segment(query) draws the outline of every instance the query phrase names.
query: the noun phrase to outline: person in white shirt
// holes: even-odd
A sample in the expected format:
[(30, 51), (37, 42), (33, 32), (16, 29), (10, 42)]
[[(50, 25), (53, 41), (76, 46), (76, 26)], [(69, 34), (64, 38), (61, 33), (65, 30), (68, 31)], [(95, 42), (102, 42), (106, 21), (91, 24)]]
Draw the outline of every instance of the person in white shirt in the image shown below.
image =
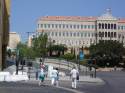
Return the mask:
[(59, 75), (58, 68), (54, 69), (53, 68), (51, 75), (51, 85), (55, 85), (58, 86)]
[(70, 73), (70, 74), (72, 81), (72, 88), (76, 88), (77, 84), (77, 76), (79, 76), (79, 74), (78, 69), (77, 71), (75, 67), (73, 67), (73, 68)]

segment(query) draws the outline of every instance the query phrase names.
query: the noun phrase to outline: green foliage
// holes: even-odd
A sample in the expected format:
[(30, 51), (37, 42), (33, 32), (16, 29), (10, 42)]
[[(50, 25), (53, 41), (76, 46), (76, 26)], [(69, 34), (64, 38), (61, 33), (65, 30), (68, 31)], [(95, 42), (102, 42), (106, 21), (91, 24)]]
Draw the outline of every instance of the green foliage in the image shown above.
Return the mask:
[(48, 39), (47, 34), (40, 34), (40, 36), (33, 39), (32, 48), (34, 50), (37, 57), (41, 57), (46, 55), (47, 49), (47, 41)]
[(46, 47), (48, 38), (47, 39), (47, 34), (41, 34), (41, 35), (33, 39), (32, 46), (30, 47), (26, 46), (28, 45), (24, 43), (20, 43), (17, 45), (17, 49), (19, 50), (19, 56), (22, 57), (33, 58), (38, 57), (42, 57), (46, 55), (47, 49)]
[(70, 53), (68, 53), (64, 55), (61, 57), (67, 60), (73, 60), (74, 59), (74, 55)]
[(64, 55), (64, 51), (68, 50), (67, 49), (64, 45), (49, 45), (48, 47), (48, 51), (49, 51), (51, 55), (49, 56), (52, 56), (52, 52), (57, 52), (58, 53), (57, 56), (58, 58), (60, 55)]
[(118, 67), (119, 63), (123, 60), (121, 60), (121, 56), (125, 55), (125, 48), (124, 48), (122, 43), (117, 42), (119, 41), (114, 41), (108, 40), (110, 41), (101, 41), (97, 44), (95, 45), (91, 45), (89, 49), (90, 49), (90, 51), (91, 57), (96, 59), (96, 64), (97, 62), (98, 66), (104, 67), (105, 66), (116, 66), (117, 65)]
[(33, 47), (28, 47), (27, 45), (23, 43), (19, 43), (17, 46), (17, 48), (19, 51), (19, 56), (21, 57), (34, 58), (35, 56), (35, 51), (31, 48)]
[(97, 55), (101, 55), (101, 56), (105, 54), (106, 55), (112, 54), (121, 55), (125, 54), (125, 48), (124, 48), (122, 43), (117, 42), (119, 41), (114, 41), (108, 40), (110, 41), (100, 41), (99, 43), (95, 45), (91, 45), (89, 49), (90, 49), (90, 53), (93, 54)]

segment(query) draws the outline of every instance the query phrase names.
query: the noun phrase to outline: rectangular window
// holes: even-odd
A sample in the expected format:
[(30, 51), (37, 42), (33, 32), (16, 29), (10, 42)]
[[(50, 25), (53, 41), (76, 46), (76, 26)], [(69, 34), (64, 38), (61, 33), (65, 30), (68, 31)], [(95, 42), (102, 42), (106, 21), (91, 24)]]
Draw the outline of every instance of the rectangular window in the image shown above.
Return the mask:
[(121, 26), (121, 30), (123, 30), (123, 26)]
[(77, 25), (77, 29), (79, 29), (79, 25)]
[(90, 37), (90, 33), (88, 33), (88, 37)]
[(87, 33), (85, 33), (84, 36), (85, 38), (87, 35)]
[(51, 35), (54, 36), (54, 32), (52, 32)]
[(71, 30), (72, 29), (72, 25), (70, 25)]
[(48, 28), (50, 28), (50, 24), (48, 24)]
[(61, 28), (61, 24), (59, 24), (59, 28)]
[(79, 32), (77, 32), (77, 36), (79, 37)]
[(84, 29), (88, 28), (86, 27), (88, 26), (84, 25)]
[(76, 34), (74, 31), (74, 36), (75, 38)]
[(58, 26), (59, 25), (55, 24), (55, 27), (58, 28)]
[(72, 37), (72, 32), (70, 32), (70, 36)]
[(118, 26), (118, 30), (120, 30), (120, 26)]
[(43, 28), (43, 24), (41, 24), (41, 28)]
[(74, 29), (76, 29), (76, 25), (74, 25)]
[(67, 35), (68, 37), (68, 33), (67, 31)]
[(63, 28), (65, 28), (65, 24), (63, 24)]
[(52, 24), (52, 28), (54, 28), (54, 24)]
[(92, 29), (96, 28), (94, 27), (96, 26), (92, 25)]
[(90, 25), (88, 25), (88, 29), (90, 29)]
[(69, 27), (67, 23), (66, 28), (68, 28)]
[(63, 36), (65, 36), (65, 32), (63, 32)]
[(46, 28), (46, 24), (44, 24), (44, 28)]
[(81, 37), (83, 37), (83, 33), (81, 31)]
[(59, 32), (59, 36), (61, 36), (61, 32)]
[(83, 25), (81, 25), (81, 29), (83, 29)]
[(57, 36), (57, 32), (55, 32), (55, 36)]

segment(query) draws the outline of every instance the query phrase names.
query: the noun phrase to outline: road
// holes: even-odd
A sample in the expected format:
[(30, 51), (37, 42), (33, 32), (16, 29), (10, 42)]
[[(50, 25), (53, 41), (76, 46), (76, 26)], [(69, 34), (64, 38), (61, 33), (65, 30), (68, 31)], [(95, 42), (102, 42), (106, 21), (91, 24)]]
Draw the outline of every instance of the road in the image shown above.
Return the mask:
[(125, 93), (125, 72), (121, 72), (117, 71), (118, 72), (99, 72), (98, 71), (97, 76), (101, 78), (105, 81), (105, 84), (101, 84), (93, 83), (94, 84), (87, 83), (79, 84), (78, 89), (78, 90), (83, 91), (86, 93)]
[[(71, 89), (71, 82), (72, 81), (60, 81), (59, 85), (62, 87), (64, 87), (64, 90), (63, 88), (59, 88), (51, 86), (43, 86), (39, 87), (38, 84), (39, 83), (35, 81), (31, 82), (14, 82), (16, 83), (12, 82), (8, 83), (4, 82), (0, 82), (0, 93), (79, 93), (77, 92), (69, 91), (72, 90), (82, 91), (80, 92), (83, 93), (125, 93), (125, 72), (97, 72), (97, 77), (103, 78), (102, 79), (106, 82), (104, 83), (93, 83), (83, 82), (79, 82), (78, 85), (77, 89)], [(46, 84), (50, 84), (50, 81), (47, 81)], [(68, 89), (70, 89), (71, 90), (67, 90)]]
[(35, 83), (35, 84), (30, 83), (26, 83), (25, 81), (25, 83), (15, 82), (8, 82), (10, 83), (6, 82), (0, 82), (0, 93), (73, 93), (73, 92), (66, 90), (54, 87), (50, 86), (37, 86), (39, 85)]

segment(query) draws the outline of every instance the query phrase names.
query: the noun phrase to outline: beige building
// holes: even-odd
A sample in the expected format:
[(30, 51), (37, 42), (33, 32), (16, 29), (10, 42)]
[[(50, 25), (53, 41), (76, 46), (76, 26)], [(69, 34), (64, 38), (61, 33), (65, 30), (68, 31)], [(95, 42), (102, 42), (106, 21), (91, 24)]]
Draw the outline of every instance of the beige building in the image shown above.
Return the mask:
[(15, 32), (10, 32), (9, 35), (9, 39), (8, 48), (12, 50), (17, 48), (17, 44), (21, 41), (19, 34), (18, 34)]
[(6, 48), (8, 44), (9, 34), (9, 23), (10, 9), (10, 0), (0, 0), (0, 70), (1, 70), (6, 67), (5, 61), (6, 59)]
[(124, 43), (125, 45), (125, 19), (123, 18), (117, 18), (113, 16), (112, 17), (111, 10), (109, 9), (107, 9), (105, 13), (98, 17), (90, 17), (72, 16), (45, 16), (38, 19), (37, 23), (37, 27), (36, 31), (42, 33), (40, 32), (47, 33), (48, 35), (49, 40), (54, 41), (55, 41), (55, 44), (63, 44), (70, 48), (70, 47), (79, 48), (84, 47), (88, 47), (92, 44), (96, 44), (100, 40), (117, 40)]

